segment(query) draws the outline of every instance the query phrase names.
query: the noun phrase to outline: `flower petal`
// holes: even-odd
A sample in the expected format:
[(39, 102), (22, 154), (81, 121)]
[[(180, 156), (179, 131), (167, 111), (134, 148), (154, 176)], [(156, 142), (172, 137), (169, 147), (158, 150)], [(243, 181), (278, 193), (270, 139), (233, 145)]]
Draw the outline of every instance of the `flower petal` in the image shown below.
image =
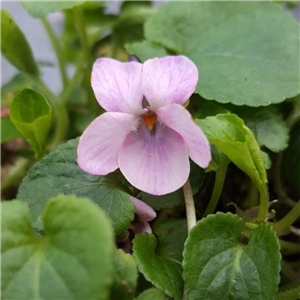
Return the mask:
[(190, 169), (187, 149), (183, 138), (177, 133), (171, 129), (157, 122), (151, 132), (142, 120), (139, 126), (137, 132), (131, 132), (127, 137), (120, 151), (119, 158), (119, 166), (122, 173), (131, 184), (141, 190), (154, 195), (161, 195), (173, 192), (182, 186), (186, 181), (188, 177)]
[(160, 107), (173, 103), (183, 104), (187, 101), (194, 91), (198, 80), (198, 70), (194, 63), (185, 56), (168, 56), (163, 58), (156, 58), (148, 60), (144, 63), (143, 68), (142, 79), (143, 93), (149, 103), (152, 110), (156, 110)]
[(113, 112), (115, 113), (104, 113), (92, 122), (83, 133), (79, 141), (79, 144), (77, 150), (77, 161), (80, 168), (89, 173), (96, 175), (105, 175), (117, 169), (118, 167), (118, 159), (119, 151), (128, 133), (136, 128), (138, 121), (138, 119), (132, 115), (123, 113)]
[(201, 167), (206, 168), (209, 164), (211, 160), (211, 153), (209, 143), (206, 137), (200, 128), (196, 125), (191, 116), (189, 112), (182, 106), (178, 104), (170, 104), (170, 105), (160, 108), (156, 113), (160, 119), (163, 123), (177, 132), (182, 136), (186, 143), (188, 148), (189, 155), (193, 161)]
[(105, 110), (113, 112), (123, 112), (136, 114), (140, 114), (142, 107), (142, 101), (143, 99), (141, 83), (142, 69), (142, 64), (135, 62), (128, 62), (124, 63), (108, 58), (99, 58), (94, 64), (92, 72), (92, 77), (91, 82), (96, 98), (99, 103)]
[(137, 216), (137, 220), (133, 221), (131, 228), (133, 229), (135, 233), (144, 233), (142, 232), (152, 233), (152, 230), (148, 222), (153, 220), (156, 216), (156, 212), (148, 205), (144, 202), (138, 199), (131, 196), (132, 197), (130, 197), (135, 206), (135, 215)]

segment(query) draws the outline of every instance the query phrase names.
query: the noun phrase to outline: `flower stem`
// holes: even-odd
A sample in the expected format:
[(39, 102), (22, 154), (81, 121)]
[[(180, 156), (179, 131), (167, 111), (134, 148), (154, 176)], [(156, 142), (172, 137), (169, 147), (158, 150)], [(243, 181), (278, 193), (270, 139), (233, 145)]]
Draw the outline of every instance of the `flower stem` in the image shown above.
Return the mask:
[(187, 219), (187, 223), (188, 231), (190, 231), (196, 224), (196, 215), (194, 201), (191, 186), (189, 180), (186, 180), (188, 181), (184, 184), (183, 189), (185, 201), (186, 211)]
[(90, 82), (92, 66), (91, 55), (88, 43), (87, 35), (83, 20), (83, 16), (82, 9), (78, 7), (75, 7), (73, 11), (74, 11), (74, 16), (75, 22), (80, 40), (81, 45), (85, 62), (85, 65), (83, 66), (84, 70), (84, 78), (83, 78), (85, 86), (87, 93), (88, 102), (91, 110), (91, 112), (96, 112), (99, 110), (99, 106), (98, 106), (96, 101), (95, 100), (94, 94), (91, 87)]
[(68, 80), (65, 67), (64, 55), (58, 40), (46, 17), (42, 17), (41, 20), (46, 31), (52, 44), (52, 46), (56, 54), (58, 61), (61, 77), (63, 84), (64, 88), (67, 86)]
[(269, 195), (267, 185), (268, 184), (264, 183), (260, 186), (258, 186), (259, 191), (260, 195), (260, 200), (258, 210), (257, 220), (256, 218), (257, 223), (262, 223), (266, 221), (267, 217), (268, 209)]
[(281, 232), (288, 228), (291, 225), (300, 217), (300, 200), (299, 200), (296, 205), (292, 208), (286, 216), (279, 221), (275, 223), (272, 224), (273, 227), (276, 232)]
[(219, 167), (216, 171), (215, 183), (214, 185), (213, 192), (208, 205), (205, 211), (203, 216), (205, 217), (210, 214), (212, 214), (215, 210), (221, 194), (223, 189), (225, 179), (227, 171), (228, 165), (228, 161), (221, 163)]

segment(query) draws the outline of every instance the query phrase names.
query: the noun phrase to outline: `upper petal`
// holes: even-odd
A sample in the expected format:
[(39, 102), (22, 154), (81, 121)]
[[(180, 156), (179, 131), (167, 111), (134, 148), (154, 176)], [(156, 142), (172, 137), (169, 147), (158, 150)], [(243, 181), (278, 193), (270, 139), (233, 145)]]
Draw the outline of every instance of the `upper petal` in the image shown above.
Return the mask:
[(170, 105), (160, 108), (156, 113), (163, 123), (177, 132), (182, 136), (186, 143), (188, 148), (189, 155), (193, 161), (201, 167), (206, 168), (209, 164), (211, 160), (211, 153), (209, 143), (206, 137), (200, 128), (196, 125), (189, 112), (182, 106), (178, 104), (170, 104)]
[(143, 64), (142, 81), (143, 93), (150, 105), (151, 109), (155, 110), (163, 106), (173, 103), (183, 104), (187, 101), (194, 91), (198, 80), (198, 70), (194, 63), (185, 56), (169, 56), (162, 58), (156, 58), (148, 60)]
[(183, 138), (173, 130), (157, 122), (153, 130), (150, 132), (145, 124), (142, 120), (139, 126), (137, 132), (132, 132), (128, 134), (119, 154), (119, 166), (122, 173), (131, 184), (141, 190), (154, 195), (161, 195), (173, 192), (182, 186), (186, 181), (188, 177), (190, 169), (187, 149)]
[(77, 161), (80, 168), (89, 173), (97, 175), (105, 175), (117, 169), (118, 167), (118, 159), (119, 151), (128, 133), (136, 128), (138, 120), (137, 118), (130, 114), (114, 112), (115, 113), (104, 113), (93, 121), (86, 129), (81, 136), (77, 150)]
[(91, 82), (96, 98), (99, 103), (105, 110), (113, 112), (122, 112), (138, 114), (142, 111), (142, 101), (143, 99), (141, 83), (142, 69), (142, 64), (135, 62), (128, 62), (124, 63), (108, 58), (99, 58), (94, 64), (92, 72), (92, 77)]

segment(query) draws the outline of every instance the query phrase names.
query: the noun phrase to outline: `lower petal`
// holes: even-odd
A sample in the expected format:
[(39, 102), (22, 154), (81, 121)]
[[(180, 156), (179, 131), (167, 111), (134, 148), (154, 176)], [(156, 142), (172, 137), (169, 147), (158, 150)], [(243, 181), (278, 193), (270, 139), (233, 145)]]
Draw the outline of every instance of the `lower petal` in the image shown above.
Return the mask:
[(156, 111), (156, 113), (163, 123), (177, 132), (182, 136), (186, 143), (188, 148), (189, 155), (193, 161), (201, 167), (204, 168), (208, 167), (211, 160), (211, 153), (209, 143), (206, 137), (200, 128), (196, 125), (191, 116), (189, 112), (182, 106), (178, 104), (170, 104)]
[(109, 112), (103, 114), (94, 120), (86, 129), (81, 136), (77, 150), (77, 160), (79, 167), (90, 174), (99, 175), (105, 175), (117, 169), (118, 167), (118, 159), (119, 151), (128, 133), (136, 128), (138, 120), (132, 115), (124, 113), (114, 112)]
[(137, 132), (131, 132), (127, 137), (120, 151), (119, 158), (119, 166), (122, 173), (131, 184), (141, 190), (154, 195), (161, 195), (173, 192), (185, 184), (188, 177), (190, 169), (187, 149), (183, 138), (173, 130), (157, 122), (151, 132), (143, 122), (141, 122), (138, 128)]

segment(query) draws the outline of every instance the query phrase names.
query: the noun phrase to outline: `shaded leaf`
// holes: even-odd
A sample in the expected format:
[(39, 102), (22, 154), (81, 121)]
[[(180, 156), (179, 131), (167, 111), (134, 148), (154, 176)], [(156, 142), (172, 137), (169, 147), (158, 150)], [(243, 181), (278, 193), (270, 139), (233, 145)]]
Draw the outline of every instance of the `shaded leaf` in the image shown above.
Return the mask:
[(83, 171), (78, 167), (76, 159), (76, 152), (78, 140), (74, 139), (60, 146), (33, 166), (30, 170), (20, 186), (17, 198), (28, 203), (35, 226), (40, 227), (39, 225), (42, 212), (46, 204), (48, 199), (62, 193), (67, 194), (74, 194), (80, 197), (88, 197), (105, 210), (111, 219), (115, 230), (117, 234), (122, 233), (129, 225), (134, 218), (134, 205), (130, 199), (130, 195), (122, 191), (122, 186), (115, 174), (104, 177), (89, 174)]
[(137, 235), (133, 241), (133, 255), (137, 261), (140, 272), (144, 275), (147, 280), (157, 287), (163, 290), (168, 295), (176, 300), (181, 299), (183, 291), (182, 270), (182, 266), (181, 266), (183, 246), (187, 236), (186, 220), (174, 219), (167, 219), (153, 228), (157, 238), (152, 234), (145, 233), (140, 235)]
[[(5, 10), (1, 10), (1, 51), (4, 57), (19, 70), (27, 73), (31, 75), (38, 76), (39, 72), (37, 65), (35, 61), (30, 47), (23, 33), (18, 26), (9, 13)], [(36, 5), (36, 3), (31, 2)]]
[(15, 139), (21, 137), (23, 137), (22, 136), (10, 119), (11, 118), (1, 118), (1, 144)]
[(140, 294), (139, 295), (136, 299), (137, 300), (167, 300), (166, 296), (165, 296), (164, 292), (156, 288), (151, 288), (145, 291)]

